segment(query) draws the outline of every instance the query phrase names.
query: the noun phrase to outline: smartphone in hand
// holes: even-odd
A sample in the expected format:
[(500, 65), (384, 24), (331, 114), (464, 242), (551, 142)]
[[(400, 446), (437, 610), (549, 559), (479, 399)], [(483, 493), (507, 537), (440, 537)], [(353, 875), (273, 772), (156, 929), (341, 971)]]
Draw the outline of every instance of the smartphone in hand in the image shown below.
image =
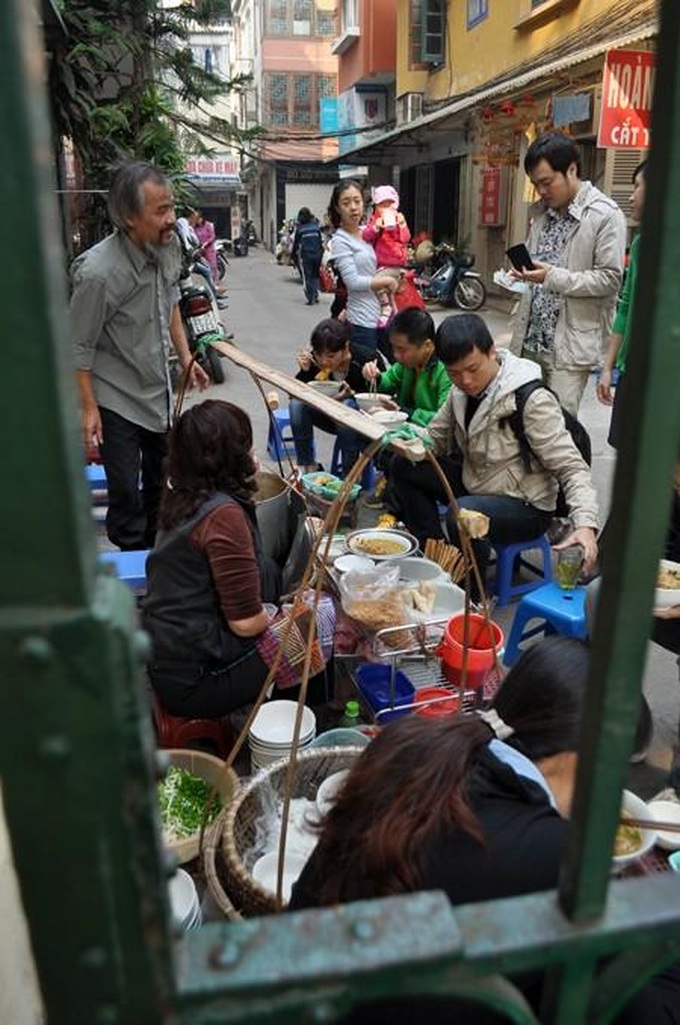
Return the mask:
[(525, 243), (520, 243), (510, 247), (506, 250), (506, 254), (514, 268), (518, 271), (536, 269)]

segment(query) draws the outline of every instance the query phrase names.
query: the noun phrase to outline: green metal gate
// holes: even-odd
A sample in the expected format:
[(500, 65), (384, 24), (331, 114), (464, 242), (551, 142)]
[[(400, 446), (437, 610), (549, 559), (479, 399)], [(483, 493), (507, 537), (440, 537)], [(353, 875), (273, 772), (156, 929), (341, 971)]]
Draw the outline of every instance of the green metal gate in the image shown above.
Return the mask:
[[(44, 1002), (51, 1025), (121, 1025), (331, 1022), (361, 998), (412, 993), (474, 993), (518, 1023), (534, 1020), (519, 994), (502, 976), (533, 968), (550, 969), (542, 1020), (559, 1025), (608, 1022), (643, 980), (680, 955), (680, 881), (676, 875), (610, 882), (610, 855), (636, 716), (656, 565), (664, 534), (668, 493), (680, 435), (680, 307), (677, 281), (680, 247), (680, 7), (672, 0), (662, 3), (662, 26), (635, 331), (638, 338), (628, 372), (638, 385), (631, 395), (616, 474), (611, 550), (621, 556), (606, 564), (585, 719), (572, 837), (558, 892), (453, 908), (442, 894), (426, 893), (289, 916), (207, 926), (175, 945), (169, 931), (162, 852), (153, 816), (154, 744), (137, 671), (146, 654), (145, 638), (135, 631), (133, 601), (123, 586), (98, 571), (81, 460), (76, 397), (66, 325), (63, 260), (54, 201), (52, 159), (43, 93), (42, 49), (34, 7), (25, 0), (6, 0), (0, 5), (2, 146), (0, 150), (0, 222), (3, 226), (0, 289), (4, 392), (0, 413), (0, 773), (6, 814)], [(608, 968), (594, 981), (595, 964), (606, 954)]]

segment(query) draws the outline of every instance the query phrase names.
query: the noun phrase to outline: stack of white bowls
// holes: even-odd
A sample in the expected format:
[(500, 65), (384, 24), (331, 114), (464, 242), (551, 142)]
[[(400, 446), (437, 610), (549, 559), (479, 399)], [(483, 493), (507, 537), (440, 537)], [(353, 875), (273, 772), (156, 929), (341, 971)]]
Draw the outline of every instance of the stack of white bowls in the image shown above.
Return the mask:
[[(297, 702), (281, 700), (266, 703), (261, 706), (249, 730), (249, 745), (253, 772), (290, 755), (292, 744), (294, 726), (297, 709)], [(316, 735), (316, 718), (310, 707), (304, 706), (300, 730), (299, 750), (308, 747)]]
[(201, 925), (201, 913), (200, 902), (197, 890), (192, 878), (186, 871), (179, 868), (168, 884), (173, 923), (177, 928), (185, 931), (197, 928)]

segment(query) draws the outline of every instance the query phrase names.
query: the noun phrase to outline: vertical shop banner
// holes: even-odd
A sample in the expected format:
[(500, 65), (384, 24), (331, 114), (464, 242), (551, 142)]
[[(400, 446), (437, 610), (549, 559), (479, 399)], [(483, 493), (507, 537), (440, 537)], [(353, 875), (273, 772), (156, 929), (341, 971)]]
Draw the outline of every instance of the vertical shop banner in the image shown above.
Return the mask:
[(601, 111), (597, 145), (604, 148), (625, 148), (646, 149), (650, 144), (650, 129), (656, 59), (655, 54), (649, 51), (612, 50), (607, 52), (604, 68)]
[(482, 173), (480, 225), (488, 227), (497, 226), (502, 223), (501, 214), (501, 168), (486, 168)]

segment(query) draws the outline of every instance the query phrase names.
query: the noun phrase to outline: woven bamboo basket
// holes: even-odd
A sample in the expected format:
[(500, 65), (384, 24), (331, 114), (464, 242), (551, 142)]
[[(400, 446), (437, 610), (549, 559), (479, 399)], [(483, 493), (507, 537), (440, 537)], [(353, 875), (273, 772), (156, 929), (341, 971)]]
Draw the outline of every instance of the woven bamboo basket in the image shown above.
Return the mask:
[[(216, 823), (212, 836), (216, 848), (220, 822), (222, 826), (221, 849), (213, 852), (214, 865), (211, 871), (206, 864), (208, 883), (216, 901), (229, 917), (236, 917), (234, 909), (248, 917), (273, 913), (277, 910), (275, 894), (261, 886), (246, 867), (244, 856), (255, 845), (256, 827), (265, 809), (265, 795), (268, 804), (272, 794), (277, 798), (283, 798), (289, 759), (284, 759), (264, 768), (239, 789), (229, 807), (224, 809)], [(345, 746), (324, 748), (305, 751), (298, 755), (292, 797), (314, 800), (319, 786), (330, 774), (351, 767), (364, 748)]]
[[(225, 763), (220, 759), (205, 752), (188, 749), (169, 749), (166, 751), (170, 760), (170, 764), (181, 768), (206, 781), (211, 787), (215, 786), (223, 808), (229, 802), (239, 779), (231, 768), (225, 771)], [(188, 837), (166, 842), (166, 846), (174, 853), (180, 864), (190, 861), (198, 855), (199, 847), (200, 831)]]

